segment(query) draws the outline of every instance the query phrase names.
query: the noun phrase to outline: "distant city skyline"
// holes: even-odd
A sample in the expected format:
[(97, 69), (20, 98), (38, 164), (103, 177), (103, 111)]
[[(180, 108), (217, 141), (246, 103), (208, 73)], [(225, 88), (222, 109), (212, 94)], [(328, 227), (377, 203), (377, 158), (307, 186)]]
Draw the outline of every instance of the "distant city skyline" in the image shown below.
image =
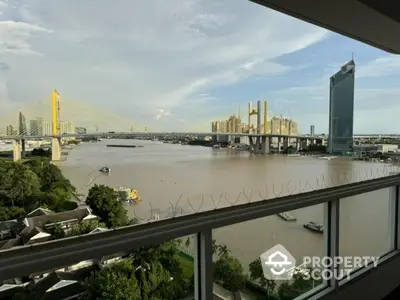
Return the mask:
[[(24, 2), (9, 0), (7, 5), (0, 5), (2, 42), (7, 50), (2, 56), (0, 72), (0, 119), (18, 109), (25, 111), (27, 119), (36, 118), (41, 112), (30, 114), (23, 107), (50, 97), (50, 91), (55, 87), (64, 98), (74, 99), (78, 102), (119, 116), (122, 124), (114, 130), (127, 130), (131, 127), (147, 126), (153, 131), (163, 130), (174, 131), (184, 128), (193, 131), (210, 130), (210, 121), (224, 118), (240, 104), (244, 108), (249, 100), (268, 99), (272, 116), (281, 114), (296, 119), (305, 133), (312, 124), (319, 133), (328, 131), (329, 97), (329, 78), (343, 62), (350, 60), (353, 51), (357, 62), (357, 82), (354, 99), (357, 116), (354, 120), (354, 131), (360, 133), (395, 133), (400, 131), (399, 125), (386, 120), (395, 120), (400, 110), (400, 104), (397, 100), (400, 93), (397, 78), (400, 74), (400, 58), (354, 41), (247, 1), (233, 0), (227, 5), (216, 5), (214, 0), (205, 0), (184, 6), (180, 0), (164, 5), (155, 0), (144, 1), (139, 12), (132, 1), (122, 0), (125, 10), (106, 0), (96, 8), (97, 14), (88, 14), (92, 5), (84, 1), (78, 3), (67, 1), (56, 4), (50, 0)], [(116, 118), (106, 124), (107, 119), (78, 109), (81, 119), (74, 120), (72, 112), (66, 118), (89, 128), (113, 128)], [(110, 15), (121, 16), (110, 22), (103, 22)], [(76, 26), (71, 28), (71, 18)], [(160, 10), (154, 11), (156, 5)]]
[[(8, 124), (4, 127), (5, 131), (0, 125), (0, 135), (4, 134), (8, 136), (20, 135), (31, 136), (50, 136), (53, 134), (52, 129), (52, 121), (46, 120), (42, 117), (37, 117), (33, 119), (27, 120), (24, 114), (20, 111), (18, 114), (18, 127), (12, 124)], [(82, 133), (82, 131), (86, 133), (87, 129), (83, 127), (76, 127), (74, 122), (68, 121), (59, 121), (59, 130), (60, 134), (72, 134), (77, 132), (76, 129), (78, 128)], [(27, 126), (27, 121), (29, 121), (29, 126)]]

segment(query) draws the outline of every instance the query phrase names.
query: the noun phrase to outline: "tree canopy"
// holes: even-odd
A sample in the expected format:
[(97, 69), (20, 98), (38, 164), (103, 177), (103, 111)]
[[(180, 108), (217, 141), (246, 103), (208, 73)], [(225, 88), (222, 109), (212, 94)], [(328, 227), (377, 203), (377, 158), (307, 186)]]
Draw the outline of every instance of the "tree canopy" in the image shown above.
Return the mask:
[(86, 286), (88, 293), (86, 300), (97, 299), (110, 299), (148, 300), (181, 299), (187, 296), (191, 291), (191, 286), (188, 281), (193, 278), (184, 278), (182, 270), (176, 256), (178, 251), (176, 241), (172, 241), (152, 247), (141, 248), (132, 252), (129, 258), (123, 261), (101, 269), (92, 273), (86, 282)]
[(135, 300), (142, 300), (139, 284), (134, 274), (134, 269), (132, 265), (129, 261), (123, 261), (115, 264), (109, 267), (104, 268), (99, 271), (93, 272), (86, 282), (87, 295), (83, 298), (87, 300), (108, 299)]
[(6, 161), (0, 161), (0, 221), (3, 221), (20, 217), (33, 210), (39, 207), (43, 207), (57, 212), (71, 209), (78, 206), (71, 201), (75, 188), (71, 185), (70, 181), (63, 176), (60, 169), (56, 166), (50, 163), (49, 159), (36, 159), (27, 161), (23, 163)]
[(226, 245), (216, 245), (215, 249), (220, 257), (216, 260), (214, 268), (214, 277), (217, 282), (221, 283), (223, 287), (230, 291), (235, 292), (243, 289), (246, 283), (247, 277), (241, 264), (238, 259), (230, 255), (230, 252)]
[(275, 290), (276, 286), (276, 282), (273, 280), (269, 280), (265, 278), (262, 267), (261, 260), (260, 258), (259, 258), (249, 264), (249, 268), (250, 278), (252, 280), (259, 283), (261, 287), (266, 289), (267, 290), (267, 294), (270, 294)]
[(99, 216), (104, 223), (110, 228), (114, 228), (124, 226), (130, 224), (127, 214), (127, 212), (123, 205), (123, 202), (119, 201), (118, 195), (116, 191), (108, 186), (97, 184), (90, 188), (88, 195), (86, 199), (86, 204), (89, 205), (95, 215)]

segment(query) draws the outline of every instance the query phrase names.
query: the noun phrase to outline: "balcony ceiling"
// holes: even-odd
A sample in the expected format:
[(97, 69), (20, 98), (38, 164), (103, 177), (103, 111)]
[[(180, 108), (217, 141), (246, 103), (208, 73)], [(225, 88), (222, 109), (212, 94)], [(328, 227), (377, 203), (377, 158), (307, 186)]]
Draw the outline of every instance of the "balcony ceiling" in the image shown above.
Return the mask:
[(391, 53), (396, 54), (400, 54), (400, 0), (335, 0), (331, 1), (327, 0), (249, 0), (291, 16), (324, 28), (362, 42)]

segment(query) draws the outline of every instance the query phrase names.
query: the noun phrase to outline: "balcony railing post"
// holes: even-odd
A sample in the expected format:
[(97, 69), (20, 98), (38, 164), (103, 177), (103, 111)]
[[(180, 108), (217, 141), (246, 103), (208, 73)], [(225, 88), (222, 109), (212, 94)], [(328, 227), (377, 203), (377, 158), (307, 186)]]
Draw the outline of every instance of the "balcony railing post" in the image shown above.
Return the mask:
[(213, 260), (212, 237), (212, 230), (208, 229), (197, 234), (197, 238), (195, 240), (196, 244), (195, 261), (195, 279), (195, 300), (206, 300), (213, 299)]
[(399, 250), (400, 248), (400, 186), (396, 185), (393, 190), (393, 194), (392, 194), (394, 198), (392, 202), (394, 205), (393, 214), (391, 220), (393, 220), (392, 224), (390, 224), (390, 228), (392, 229), (394, 233), (392, 237), (393, 245), (392, 249), (395, 250)]
[[(335, 262), (334, 258), (339, 256), (339, 235), (340, 213), (340, 198), (326, 203), (325, 208), (325, 228), (324, 232), (326, 256), (332, 258)], [(337, 288), (339, 285), (339, 281), (335, 277), (337, 276), (332, 276), (332, 279), (327, 282), (327, 285), (332, 288)], [(332, 265), (330, 268), (333, 274), (338, 274), (339, 266)]]

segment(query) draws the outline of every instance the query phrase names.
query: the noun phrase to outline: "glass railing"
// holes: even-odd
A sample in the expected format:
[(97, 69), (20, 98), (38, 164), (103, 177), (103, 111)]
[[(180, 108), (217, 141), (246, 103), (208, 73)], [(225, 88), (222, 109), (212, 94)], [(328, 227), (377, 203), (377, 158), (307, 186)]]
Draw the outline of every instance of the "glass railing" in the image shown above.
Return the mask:
[[(240, 294), (243, 299), (274, 299), (317, 298), (346, 284), (362, 273), (389, 259), (398, 249), (398, 191), (400, 183), (400, 176), (395, 175), (290, 195), (249, 203), (109, 230), (23, 246), (19, 246), (0, 251), (0, 280), (4, 283), (0, 288), (0, 299), (42, 299), (44, 295), (66, 299), (148, 299), (213, 299), (214, 295), (223, 299), (234, 299), (234, 294)], [(271, 265), (281, 267), (286, 262), (288, 266), (283, 278), (269, 272), (268, 267), (277, 254), (285, 254), (287, 259)], [(334, 261), (340, 257), (354, 257), (353, 261), (342, 261), (336, 264), (328, 264), (328, 260)]]

